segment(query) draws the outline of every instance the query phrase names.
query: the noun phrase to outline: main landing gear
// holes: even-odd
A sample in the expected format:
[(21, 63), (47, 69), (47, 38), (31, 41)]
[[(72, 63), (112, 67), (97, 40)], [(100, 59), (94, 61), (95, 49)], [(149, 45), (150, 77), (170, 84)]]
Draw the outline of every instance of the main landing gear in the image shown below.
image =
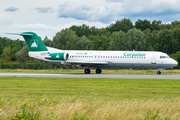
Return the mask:
[(85, 69), (84, 72), (86, 74), (90, 74), (91, 70), (90, 72), (90, 69)]
[(160, 69), (157, 73), (159, 76), (161, 73)]
[(102, 70), (100, 69), (96, 69), (96, 74), (101, 74), (102, 72)]
[[(96, 69), (96, 74), (101, 74), (102, 72), (102, 70), (100, 69)], [(90, 72), (90, 69), (85, 69), (84, 72), (86, 74), (90, 74), (91, 70)]]

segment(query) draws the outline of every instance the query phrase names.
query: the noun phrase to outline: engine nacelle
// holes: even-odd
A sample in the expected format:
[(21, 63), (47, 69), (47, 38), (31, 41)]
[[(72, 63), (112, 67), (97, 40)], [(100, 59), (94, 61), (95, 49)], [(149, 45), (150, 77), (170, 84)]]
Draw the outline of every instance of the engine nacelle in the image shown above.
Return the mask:
[(47, 59), (52, 60), (67, 60), (69, 58), (69, 54), (64, 52), (59, 52), (61, 53), (50, 53), (48, 57), (44, 57)]

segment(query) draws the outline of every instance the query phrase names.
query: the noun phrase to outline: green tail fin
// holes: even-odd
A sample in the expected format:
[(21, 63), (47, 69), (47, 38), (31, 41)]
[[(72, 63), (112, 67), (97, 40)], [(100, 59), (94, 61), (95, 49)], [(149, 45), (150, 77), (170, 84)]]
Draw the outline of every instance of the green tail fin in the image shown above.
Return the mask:
[(36, 33), (32, 32), (24, 32), (19, 35), (22, 35), (26, 42), (26, 43), (28, 46), (31, 52), (32, 51), (48, 51), (48, 50), (45, 45), (42, 41), (37, 35)]

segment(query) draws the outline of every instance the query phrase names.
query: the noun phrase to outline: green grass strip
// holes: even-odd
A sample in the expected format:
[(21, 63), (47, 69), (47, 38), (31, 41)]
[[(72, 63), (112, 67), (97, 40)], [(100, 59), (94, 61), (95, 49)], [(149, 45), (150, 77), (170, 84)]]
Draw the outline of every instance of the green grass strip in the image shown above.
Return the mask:
[(176, 80), (148, 79), (123, 79), (101, 78), (40, 78), (20, 77), (0, 77), (0, 97), (5, 97), (11, 99), (18, 98), (22, 99), (27, 98), (31, 98), (34, 100), (38, 99), (38, 98), (43, 96), (47, 96), (50, 98), (56, 97), (73, 96), (78, 99), (81, 99), (90, 100), (98, 98), (103, 98), (104, 100), (117, 99), (115, 100), (124, 99), (160, 99), (164, 98), (169, 99), (179, 98), (180, 92), (180, 80)]

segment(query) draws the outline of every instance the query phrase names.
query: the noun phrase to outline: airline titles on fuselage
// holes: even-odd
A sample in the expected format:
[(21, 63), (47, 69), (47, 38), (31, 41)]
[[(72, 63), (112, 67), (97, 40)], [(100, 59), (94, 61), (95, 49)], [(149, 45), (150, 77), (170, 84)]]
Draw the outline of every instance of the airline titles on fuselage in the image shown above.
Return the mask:
[[(133, 56), (140, 57), (145, 57), (147, 55), (144, 53), (130, 53), (126, 52), (122, 55), (129, 57), (135, 57)], [(76, 53), (76, 55), (87, 55), (87, 53)]]
[(142, 53), (128, 53), (126, 52), (122, 55), (126, 56), (130, 56), (131, 57), (136, 56), (143, 57), (147, 55), (144, 53), (140, 54)]

